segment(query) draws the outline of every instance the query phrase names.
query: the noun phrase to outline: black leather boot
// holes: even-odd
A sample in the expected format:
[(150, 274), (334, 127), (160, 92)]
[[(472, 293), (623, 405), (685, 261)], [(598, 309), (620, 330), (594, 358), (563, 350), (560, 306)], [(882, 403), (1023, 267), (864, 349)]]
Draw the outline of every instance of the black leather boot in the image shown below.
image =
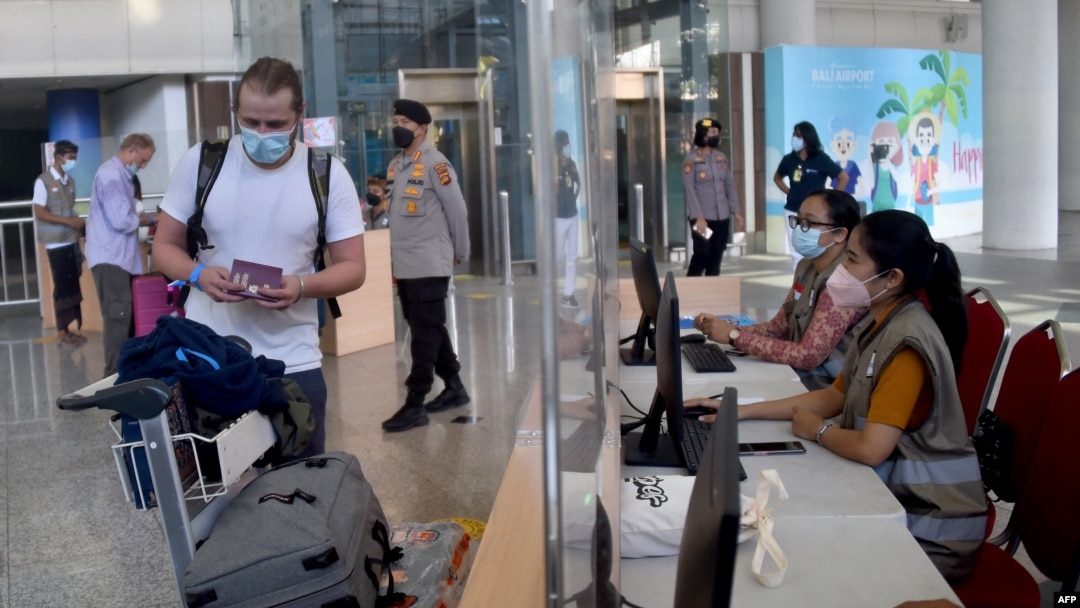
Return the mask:
[(415, 396), (410, 394), (407, 398), (405, 403), (393, 416), (382, 423), (383, 430), (387, 432), (399, 432), (407, 430), (413, 427), (423, 426), (428, 424), (429, 420), (426, 414), (421, 396)]
[(457, 374), (450, 378), (445, 380), (445, 387), (443, 391), (432, 400), (426, 403), (424, 407), (429, 412), (437, 412), (456, 407), (466, 405), (471, 401), (465, 387)]

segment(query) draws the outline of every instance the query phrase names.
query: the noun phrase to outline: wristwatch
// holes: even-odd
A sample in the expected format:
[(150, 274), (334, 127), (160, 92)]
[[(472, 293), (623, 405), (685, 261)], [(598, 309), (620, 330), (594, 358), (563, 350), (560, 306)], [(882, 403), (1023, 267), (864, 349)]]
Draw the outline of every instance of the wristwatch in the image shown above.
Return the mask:
[(822, 440), (823, 435), (828, 428), (834, 426), (832, 422), (824, 422), (818, 429), (816, 433), (816, 440), (819, 445), (823, 445)]
[(729, 344), (734, 345), (735, 341), (740, 337), (740, 333), (738, 329), (733, 328), (728, 335), (729, 340)]

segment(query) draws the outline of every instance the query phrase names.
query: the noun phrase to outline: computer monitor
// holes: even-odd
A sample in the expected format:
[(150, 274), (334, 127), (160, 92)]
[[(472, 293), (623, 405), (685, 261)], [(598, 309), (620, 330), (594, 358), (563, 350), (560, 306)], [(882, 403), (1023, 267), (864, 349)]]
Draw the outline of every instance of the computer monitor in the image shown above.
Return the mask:
[(654, 365), (654, 353), (647, 348), (647, 343), (651, 341), (661, 293), (661, 288), (657, 271), (655, 257), (651, 248), (635, 238), (630, 237), (632, 275), (639, 304), (642, 311), (637, 329), (631, 347), (620, 349), (621, 360), (628, 366)]
[[(730, 606), (741, 511), (738, 456), (737, 415), (735, 407), (720, 407), (692, 490), (679, 553), (676, 577), (674, 605), (683, 608), (725, 608)], [(737, 403), (737, 390), (729, 386), (725, 391), (723, 402), (727, 404)]]
[[(683, 411), (682, 370), (678, 296), (673, 273), (668, 271), (657, 309), (655, 338), (656, 352), (657, 386), (650, 409), (643, 423), (645, 427), (641, 433), (629, 433), (624, 444), (624, 460), (628, 465), (674, 467), (685, 467), (680, 456), (683, 437)], [(661, 434), (661, 428), (666, 413), (668, 434)]]

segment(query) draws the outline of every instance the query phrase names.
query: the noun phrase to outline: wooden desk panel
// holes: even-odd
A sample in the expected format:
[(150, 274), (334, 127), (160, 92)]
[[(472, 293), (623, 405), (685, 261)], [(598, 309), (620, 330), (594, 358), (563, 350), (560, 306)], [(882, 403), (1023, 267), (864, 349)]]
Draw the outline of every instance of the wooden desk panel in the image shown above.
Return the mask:
[(328, 318), (322, 332), (320, 347), (324, 354), (341, 356), (385, 344), (393, 343), (395, 339), (394, 296), (391, 271), (389, 229), (364, 232), (366, 267), (366, 278), (362, 288), (337, 298), (343, 316), (339, 319)]
[[(81, 306), (83, 322), (81, 331), (98, 332), (103, 331), (103, 323), (97, 291), (92, 274), (84, 257), (82, 273), (80, 277), (80, 286), (83, 300)], [(38, 244), (38, 258), (40, 262), (38, 278), (40, 305), (43, 325), (44, 329), (55, 329), (55, 316), (53, 298), (53, 283), (49, 261), (44, 245)], [(148, 254), (148, 246), (142, 243), (144, 261)], [(80, 239), (81, 250), (85, 253), (85, 239)]]
[[(680, 315), (692, 315), (702, 312), (717, 314), (741, 314), (741, 282), (738, 276), (693, 277), (676, 276), (676, 285), (679, 297)], [(638, 320), (641, 312), (632, 278), (619, 278), (619, 300), (620, 304), (619, 319), (624, 320)], [(661, 287), (665, 278), (661, 276)]]

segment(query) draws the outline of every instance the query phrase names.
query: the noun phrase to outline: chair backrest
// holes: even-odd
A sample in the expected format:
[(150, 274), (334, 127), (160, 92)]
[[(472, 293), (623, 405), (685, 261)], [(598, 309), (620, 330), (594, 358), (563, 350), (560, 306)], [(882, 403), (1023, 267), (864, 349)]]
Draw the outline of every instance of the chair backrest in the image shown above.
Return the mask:
[(1062, 376), (1068, 371), (1070, 365), (1058, 322), (1047, 320), (1019, 338), (1008, 357), (993, 411), (1014, 433), (1013, 452), (1010, 456), (1008, 483), (1001, 497), (1008, 501), (1015, 500), (1023, 487), (1050, 399)]
[(1080, 426), (1080, 370), (1075, 370), (1063, 378), (1057, 385), (1048, 407), (1027, 480), (1014, 510), (1010, 523), (1015, 522), (1016, 531), (1034, 565), (1050, 579), (1064, 582), (1070, 589), (1076, 586), (1076, 557), (1080, 541), (1080, 518), (1076, 515), (1080, 504), (1080, 452), (1077, 448), (1076, 433)]
[(987, 405), (1007, 350), (1011, 329), (1008, 319), (989, 291), (980, 286), (965, 295), (968, 323), (968, 336), (963, 355), (961, 370), (957, 378), (957, 384), (969, 435), (973, 433), (978, 416)]

